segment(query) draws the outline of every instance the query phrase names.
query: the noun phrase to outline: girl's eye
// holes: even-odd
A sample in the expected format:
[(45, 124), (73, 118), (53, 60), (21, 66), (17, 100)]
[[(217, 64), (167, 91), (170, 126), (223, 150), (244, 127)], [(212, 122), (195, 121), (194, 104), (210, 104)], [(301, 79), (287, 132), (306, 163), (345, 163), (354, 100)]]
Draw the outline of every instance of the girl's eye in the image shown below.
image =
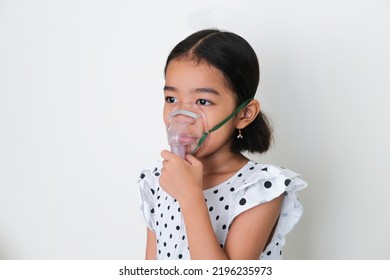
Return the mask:
[(168, 103), (175, 103), (176, 102), (176, 98), (170, 96), (166, 96), (168, 97), (165, 97), (165, 101)]
[(205, 106), (213, 104), (209, 101), (204, 99), (200, 99), (196, 101), (197, 104)]

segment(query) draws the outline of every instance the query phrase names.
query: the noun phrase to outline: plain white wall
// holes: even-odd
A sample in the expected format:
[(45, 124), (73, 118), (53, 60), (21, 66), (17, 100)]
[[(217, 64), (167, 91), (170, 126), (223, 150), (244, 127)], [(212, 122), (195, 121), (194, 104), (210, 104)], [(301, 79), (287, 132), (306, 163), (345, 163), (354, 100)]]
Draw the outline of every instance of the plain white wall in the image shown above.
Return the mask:
[(389, 180), (390, 154), (389, 150), (390, 58), (390, 4), (387, 0), (275, 1), (226, 1), (208, 0), (186, 1), (83, 1), (44, 1), (0, 0), (0, 259), (142, 259), (144, 255), (145, 227), (138, 209), (137, 179), (140, 170), (158, 160), (161, 149), (166, 148), (165, 132), (161, 118), (164, 62), (171, 48), (186, 36), (201, 28), (216, 27), (236, 32), (248, 40), (258, 52), (261, 68), (261, 82), (257, 96), (265, 112), (271, 117), (275, 132), (275, 142), (271, 151), (263, 156), (250, 156), (259, 161), (281, 165), (299, 172), (310, 186), (299, 194), (305, 210), (302, 220), (288, 237), (285, 252), (285, 259), (386, 259), (390, 257)]

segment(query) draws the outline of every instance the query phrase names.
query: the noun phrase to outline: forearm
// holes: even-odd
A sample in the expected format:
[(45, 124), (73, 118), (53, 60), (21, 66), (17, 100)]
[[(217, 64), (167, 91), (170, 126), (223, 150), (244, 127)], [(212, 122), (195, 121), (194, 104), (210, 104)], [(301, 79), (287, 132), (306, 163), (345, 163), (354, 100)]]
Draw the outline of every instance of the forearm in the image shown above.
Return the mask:
[(228, 259), (228, 257), (221, 247), (213, 229), (209, 215), (206, 202), (205, 201), (202, 193), (200, 193), (196, 196), (180, 202), (181, 210), (183, 215), (186, 228), (191, 259)]

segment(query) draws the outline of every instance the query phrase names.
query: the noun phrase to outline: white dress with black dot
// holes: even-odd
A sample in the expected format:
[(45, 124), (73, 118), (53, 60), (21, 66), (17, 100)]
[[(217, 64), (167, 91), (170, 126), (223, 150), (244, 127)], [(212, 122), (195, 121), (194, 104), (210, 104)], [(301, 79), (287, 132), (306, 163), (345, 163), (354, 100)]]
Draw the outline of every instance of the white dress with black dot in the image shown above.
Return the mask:
[[(290, 170), (267, 164), (258, 164), (250, 160), (246, 165), (237, 172), (233, 177), (214, 187), (204, 190), (204, 195), (213, 227), (221, 247), (224, 246), (229, 228), (234, 218), (243, 212), (251, 208), (274, 199), (282, 194), (285, 195), (282, 205), (281, 213), (271, 241), (261, 255), (259, 259), (282, 259), (282, 248), (285, 243), (285, 237), (299, 221), (303, 212), (303, 208), (295, 192), (308, 185), (297, 174)], [(159, 177), (162, 164), (159, 160), (153, 167), (145, 170), (140, 175), (139, 184), (141, 200), (141, 209), (147, 225), (156, 234), (156, 259), (190, 259), (185, 226), (178, 201), (166, 193), (159, 185)]]

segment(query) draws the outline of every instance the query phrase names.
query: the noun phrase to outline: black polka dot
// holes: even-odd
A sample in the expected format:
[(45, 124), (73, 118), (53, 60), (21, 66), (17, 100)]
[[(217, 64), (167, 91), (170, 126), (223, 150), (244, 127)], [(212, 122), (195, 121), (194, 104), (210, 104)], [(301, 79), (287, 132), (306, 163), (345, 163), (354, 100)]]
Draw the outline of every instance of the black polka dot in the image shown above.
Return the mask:
[(156, 172), (158, 170), (157, 167), (155, 167), (153, 172)]
[(268, 171), (268, 168), (266, 167), (260, 170), (264, 171)]
[(264, 187), (266, 188), (270, 188), (272, 185), (273, 184), (269, 181), (267, 181), (264, 183)]
[(224, 197), (220, 197), (219, 200), (219, 201), (223, 201), (224, 199)]
[(176, 226), (176, 230), (180, 230), (180, 226)]
[(162, 205), (160, 203), (156, 206), (160, 207)]
[(210, 207), (209, 208), (210, 213), (212, 210), (213, 212), (213, 207), (212, 206)]
[(158, 253), (161, 254), (161, 250), (159, 250)]
[(241, 177), (242, 175), (242, 173), (238, 174), (238, 177)]
[(185, 235), (183, 235), (182, 238), (183, 241), (185, 239)]
[(165, 243), (164, 241), (163, 246), (166, 247), (167, 245), (166, 241)]
[(286, 179), (284, 183), (286, 187), (287, 186), (291, 183), (291, 180), (290, 179)]
[(170, 205), (168, 205), (167, 208), (167, 210), (170, 210)]
[(271, 251), (269, 251), (266, 253), (269, 257), (271, 255)]
[(154, 189), (150, 189), (153, 195), (155, 194), (155, 190)]
[(157, 220), (156, 223), (157, 227), (159, 224), (159, 222)]
[(170, 253), (168, 251), (167, 256), (168, 257), (170, 257)]
[(229, 205), (226, 205), (225, 208), (225, 210), (228, 210), (229, 209)]
[(178, 209), (178, 212), (181, 212), (180, 206)]
[(226, 229), (226, 225), (223, 225), (222, 228), (224, 231)]
[(216, 218), (216, 220), (219, 220), (219, 215), (217, 215)]
[(255, 167), (250, 167), (250, 170), (253, 170), (254, 168)]
[(180, 253), (178, 256), (179, 259), (182, 259), (183, 257), (182, 253), (181, 255)]
[(232, 192), (234, 192), (235, 189), (233, 187), (229, 190)]
[(157, 200), (159, 200), (161, 196), (159, 196), (161, 195), (157, 196)]
[(172, 214), (171, 219), (172, 220), (174, 220), (174, 216)]
[(152, 210), (151, 208), (151, 213), (153, 214), (155, 212), (154, 207)]
[(160, 176), (160, 174), (161, 173), (157, 172), (153, 174), (156, 176)]
[(213, 194), (214, 192), (214, 194), (218, 193), (218, 190), (214, 190)]
[(170, 233), (169, 238), (172, 239), (173, 235), (171, 234)]
[(246, 199), (244, 198), (242, 198), (239, 202), (240, 205), (242, 206), (246, 204)]
[(166, 224), (165, 222), (164, 227), (167, 228), (167, 223)]
[(143, 179), (145, 178), (145, 174), (143, 173), (141, 173), (140, 178)]

